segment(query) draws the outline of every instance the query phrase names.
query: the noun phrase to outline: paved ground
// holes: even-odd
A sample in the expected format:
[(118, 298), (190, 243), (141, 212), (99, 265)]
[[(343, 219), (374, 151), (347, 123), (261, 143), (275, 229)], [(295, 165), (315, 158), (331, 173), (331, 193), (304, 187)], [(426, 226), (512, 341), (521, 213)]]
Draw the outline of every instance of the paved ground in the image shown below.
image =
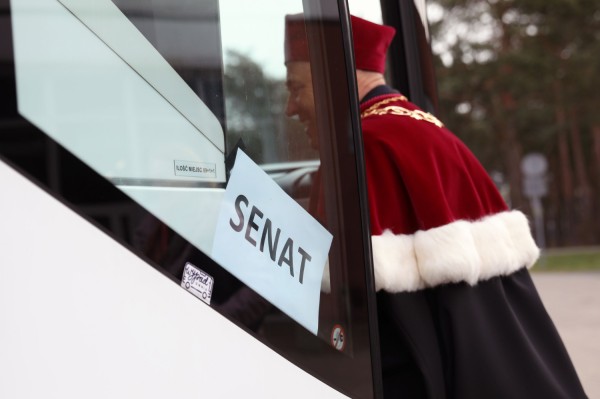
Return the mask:
[(546, 307), (562, 337), (585, 389), (590, 399), (600, 398), (600, 272), (571, 272), (567, 273), (553, 272), (538, 272), (533, 274), (533, 278)]

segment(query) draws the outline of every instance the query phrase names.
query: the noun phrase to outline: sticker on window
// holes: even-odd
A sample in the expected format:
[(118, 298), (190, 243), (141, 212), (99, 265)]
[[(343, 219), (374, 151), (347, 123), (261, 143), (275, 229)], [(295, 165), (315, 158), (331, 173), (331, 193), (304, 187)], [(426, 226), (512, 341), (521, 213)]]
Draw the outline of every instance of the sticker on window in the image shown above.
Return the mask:
[(180, 176), (203, 178), (214, 178), (217, 176), (216, 171), (216, 164), (212, 163), (202, 163), (186, 161), (176, 160), (174, 162), (174, 167), (175, 175)]
[(181, 284), (181, 286), (204, 302), (210, 304), (214, 282), (214, 278), (190, 263), (186, 262), (184, 269)]
[(345, 334), (344, 330), (342, 326), (338, 324), (336, 324), (333, 328), (331, 333), (331, 337), (330, 341), (332, 346), (338, 350), (343, 352), (345, 345)]

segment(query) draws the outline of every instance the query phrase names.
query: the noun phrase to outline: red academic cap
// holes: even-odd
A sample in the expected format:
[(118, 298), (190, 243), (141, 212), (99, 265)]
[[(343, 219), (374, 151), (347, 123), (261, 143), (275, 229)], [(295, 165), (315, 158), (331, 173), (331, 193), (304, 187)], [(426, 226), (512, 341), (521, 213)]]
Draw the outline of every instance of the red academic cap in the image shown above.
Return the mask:
[(377, 24), (351, 15), (356, 68), (358, 69), (383, 73), (385, 69), (386, 53), (396, 31), (393, 27)]
[(295, 14), (291, 15), (286, 15), (285, 20), (285, 37), (284, 41), (285, 63), (300, 61), (309, 61), (309, 56), (305, 24), (305, 20), (303, 14)]
[[(395, 34), (395, 29), (391, 27), (370, 22), (365, 20), (351, 15), (356, 68), (359, 69), (383, 73), (385, 69), (385, 63), (387, 50)], [(285, 39), (284, 43), (285, 51), (285, 63), (297, 61), (309, 61), (309, 54), (306, 35), (305, 21), (302, 13), (301, 14), (287, 15), (285, 21)]]

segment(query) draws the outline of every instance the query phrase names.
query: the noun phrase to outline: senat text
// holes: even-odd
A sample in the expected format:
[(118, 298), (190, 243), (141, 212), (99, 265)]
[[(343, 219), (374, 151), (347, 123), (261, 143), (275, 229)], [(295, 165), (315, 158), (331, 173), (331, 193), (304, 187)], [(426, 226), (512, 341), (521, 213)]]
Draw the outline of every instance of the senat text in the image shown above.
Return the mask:
[[(274, 227), (271, 220), (268, 217), (260, 227), (257, 222), (263, 219), (265, 215), (262, 211), (255, 206), (252, 206), (244, 234), (246, 240), (252, 245), (264, 253), (266, 245), (271, 260), (281, 267), (285, 263), (289, 268), (290, 276), (294, 277), (294, 265), (300, 264), (298, 281), (302, 285), (304, 270), (307, 262), (310, 262), (312, 258), (302, 247), (298, 246), (296, 251), (294, 251), (295, 245), (293, 240), (290, 236), (286, 239), (284, 244), (280, 246), (282, 233), (281, 229), (277, 228), (273, 236)], [(235, 232), (243, 232), (246, 220), (243, 208), (247, 211), (249, 207), (249, 201), (247, 197), (240, 194), (235, 201), (235, 208), (237, 215), (238, 221), (230, 220), (230, 225)], [(260, 237), (259, 243), (256, 241)]]

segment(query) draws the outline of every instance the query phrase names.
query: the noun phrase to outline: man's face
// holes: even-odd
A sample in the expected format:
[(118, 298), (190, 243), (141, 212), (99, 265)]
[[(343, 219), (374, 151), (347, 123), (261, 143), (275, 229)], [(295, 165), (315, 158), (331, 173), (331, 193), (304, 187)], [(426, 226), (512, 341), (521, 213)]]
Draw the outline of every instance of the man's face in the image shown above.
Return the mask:
[(286, 83), (289, 93), (285, 114), (289, 117), (297, 116), (305, 128), (305, 131), (309, 138), (311, 147), (318, 149), (318, 138), (317, 133), (311, 70), (309, 62), (289, 62), (287, 65), (287, 79)]

